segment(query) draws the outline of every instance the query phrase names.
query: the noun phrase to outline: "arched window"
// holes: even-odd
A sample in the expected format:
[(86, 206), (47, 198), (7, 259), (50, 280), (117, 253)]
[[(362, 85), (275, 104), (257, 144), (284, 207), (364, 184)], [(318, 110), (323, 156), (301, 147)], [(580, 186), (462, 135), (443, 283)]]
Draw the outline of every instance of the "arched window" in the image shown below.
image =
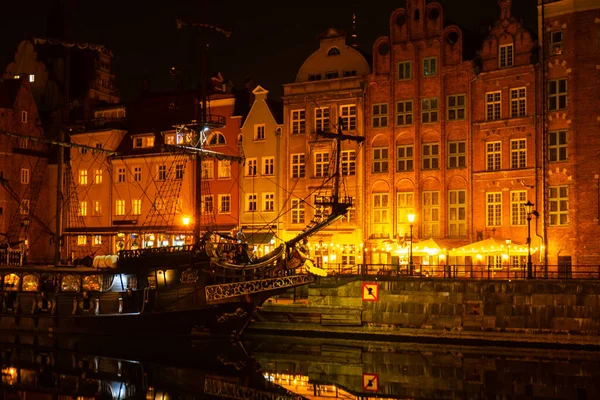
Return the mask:
[(327, 54), (327, 56), (329, 56), (340, 55), (340, 51), (339, 48), (335, 47), (331, 47), (333, 48), (330, 48)]
[(227, 143), (223, 134), (219, 132), (215, 132), (208, 140), (208, 145), (214, 146), (215, 145), (224, 145)]

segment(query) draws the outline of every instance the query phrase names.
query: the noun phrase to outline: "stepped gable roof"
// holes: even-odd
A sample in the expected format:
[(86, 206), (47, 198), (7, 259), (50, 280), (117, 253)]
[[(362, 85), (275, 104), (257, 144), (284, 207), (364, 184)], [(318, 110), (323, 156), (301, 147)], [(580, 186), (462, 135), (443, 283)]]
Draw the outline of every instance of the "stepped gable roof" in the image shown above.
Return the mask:
[(13, 109), (16, 98), (23, 82), (19, 79), (6, 79), (4, 80), (0, 80), (0, 108)]

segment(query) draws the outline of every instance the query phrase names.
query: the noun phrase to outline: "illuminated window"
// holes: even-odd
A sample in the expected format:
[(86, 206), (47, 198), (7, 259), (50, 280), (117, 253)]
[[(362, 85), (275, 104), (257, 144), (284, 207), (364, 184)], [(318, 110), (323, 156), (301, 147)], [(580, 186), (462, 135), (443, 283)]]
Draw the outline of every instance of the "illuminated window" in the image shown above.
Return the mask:
[(513, 44), (508, 44), (506, 45), (501, 45), (499, 48), (499, 66), (500, 68), (504, 68), (513, 66), (514, 53)]
[(263, 168), (262, 168), (264, 177), (265, 176), (273, 176), (274, 174), (274, 157), (263, 157), (262, 160)]
[(87, 201), (82, 201), (80, 202), (79, 211), (79, 215), (82, 216), (87, 216), (88, 214), (88, 206)]
[(400, 126), (413, 125), (413, 100), (408, 100), (406, 101), (398, 101), (396, 104), (396, 125)]
[(32, 83), (35, 81), (35, 75), (33, 74), (29, 74), (29, 82)]
[(423, 75), (426, 77), (433, 76), (437, 75), (437, 57), (431, 57), (423, 59)]
[(550, 37), (550, 54), (553, 55), (561, 55), (563, 52), (563, 32), (561, 31), (554, 31), (556, 32), (551, 32)]
[(408, 219), (408, 214), (415, 214), (414, 205), (414, 192), (397, 192), (397, 210), (396, 210), (398, 229), (398, 234), (407, 237), (410, 233), (410, 223)]
[(401, 172), (412, 171), (414, 167), (413, 145), (402, 145), (397, 147), (397, 172)]
[(274, 193), (263, 193), (263, 211), (268, 212), (273, 212), (274, 210)]
[(291, 110), (291, 125), (292, 129), (291, 134), (305, 134), (306, 123), (305, 110)]
[(87, 185), (88, 181), (88, 171), (86, 170), (79, 170), (79, 184), (82, 185)]
[(29, 184), (30, 182), (30, 170), (25, 168), (23, 168), (22, 170), (21, 168), (20, 179), (21, 184)]
[(372, 172), (377, 173), (388, 172), (389, 156), (389, 149), (386, 147), (378, 147), (373, 149), (373, 161)]
[(265, 124), (255, 124), (254, 127), (254, 140), (260, 141), (261, 140), (265, 140)]
[(28, 215), (29, 213), (30, 205), (30, 201), (27, 199), (22, 199), (19, 206), (19, 213), (22, 215)]
[(549, 189), (549, 224), (553, 226), (561, 226), (568, 225), (569, 220), (568, 216), (569, 212), (569, 190), (568, 186), (551, 186)]
[(422, 114), (422, 123), (431, 123), (438, 122), (439, 117), (438, 100), (437, 98), (429, 98), (421, 100)]
[(212, 160), (205, 160), (207, 161), (202, 161), (202, 167), (201, 178), (204, 179), (214, 179), (214, 161)]
[(489, 171), (494, 170), (501, 170), (501, 142), (490, 142), (486, 144), (486, 151), (487, 165), (486, 169)]
[(454, 141), (448, 143), (448, 168), (466, 168), (466, 141)]
[(389, 104), (385, 103), (372, 104), (372, 128), (388, 127), (388, 105)]
[(550, 80), (548, 83), (548, 110), (553, 111), (567, 109), (567, 83), (566, 79), (557, 79), (555, 80)]
[(304, 203), (302, 200), (298, 199), (292, 199), (291, 202), (291, 223), (297, 224), (304, 223), (305, 221), (305, 208)]
[(501, 119), (501, 94), (500, 90), (495, 92), (490, 92), (486, 93), (486, 120), (490, 121), (493, 120), (497, 120)]
[(117, 200), (116, 203), (116, 209), (115, 211), (117, 216), (124, 216), (125, 214), (125, 200)]
[(511, 225), (518, 225), (522, 226), (526, 224), (526, 212), (525, 205), (527, 201), (527, 191), (510, 191), (511, 201)]
[(101, 216), (102, 214), (102, 205), (100, 201), (96, 201), (94, 202), (94, 206), (93, 215), (96, 216)]
[(251, 193), (246, 195), (246, 211), (251, 212), (256, 212), (257, 210), (257, 194), (253, 193)]
[(557, 162), (566, 161), (568, 158), (568, 148), (567, 133), (566, 129), (561, 131), (555, 131), (549, 132), (549, 140), (548, 144), (549, 156), (549, 162)]
[(439, 191), (424, 191), (422, 197), (422, 218), (423, 238), (440, 237), (440, 198)]
[(94, 184), (100, 184), (102, 183), (103, 175), (103, 170), (101, 169), (95, 169), (94, 172)]
[(83, 246), (87, 244), (87, 236), (85, 235), (78, 235), (77, 238), (77, 245), (79, 246)]
[(435, 143), (431, 143), (429, 144), (423, 144), (422, 151), (422, 170), (430, 170), (439, 169), (439, 144)]
[(246, 160), (246, 176), (256, 176), (257, 174), (257, 159), (255, 158), (250, 158)]
[(526, 116), (526, 88), (519, 88), (510, 90), (511, 106), (511, 118), (523, 117)]
[(356, 150), (346, 150), (342, 151), (341, 158), (341, 175), (346, 176), (356, 175)]
[(384, 237), (389, 231), (388, 223), (389, 217), (389, 211), (388, 207), (389, 203), (389, 197), (388, 193), (373, 193), (372, 196), (373, 225), (373, 234), (377, 237)]
[(140, 199), (133, 199), (132, 202), (132, 214), (135, 215), (141, 215), (142, 211), (142, 200)]
[(231, 178), (231, 161), (229, 160), (219, 160), (218, 163), (218, 178), (222, 179), (226, 179)]
[(94, 246), (98, 246), (102, 245), (102, 236), (100, 235), (94, 235), (93, 238), (93, 244)]
[(340, 107), (340, 115), (343, 125), (342, 129), (352, 131), (356, 130), (356, 105), (344, 105)]
[(405, 61), (403, 62), (399, 62), (398, 65), (398, 80), (404, 80), (412, 78), (412, 61)]
[(347, 212), (343, 217), (342, 215), (341, 222), (344, 223), (356, 223), (357, 221), (356, 212), (356, 208), (354, 205), (354, 198), (350, 198), (353, 204), (350, 208), (349, 207)]
[(305, 154), (302, 153), (298, 154), (291, 154), (291, 178), (301, 178), (305, 177)]
[(466, 116), (466, 96), (463, 94), (456, 95), (451, 95), (447, 96), (447, 116), (449, 121), (456, 120), (464, 120)]
[(219, 205), (218, 205), (220, 214), (221, 213), (230, 213), (231, 211), (231, 197), (229, 194), (219, 195), (218, 197)]
[(328, 131), (329, 129), (329, 108), (325, 107), (326, 108), (316, 108), (315, 111), (315, 130), (317, 131), (321, 130), (324, 131)]
[(448, 190), (448, 233), (450, 237), (466, 237), (466, 190)]
[(502, 226), (502, 192), (495, 192), (493, 193), (486, 193), (486, 226)]
[(526, 139), (515, 139), (510, 141), (511, 151), (511, 168), (513, 169), (526, 168), (527, 153), (526, 144)]
[(315, 161), (314, 168), (315, 166), (314, 175), (316, 177), (323, 177), (328, 176), (329, 162), (329, 152), (316, 152), (315, 155)]

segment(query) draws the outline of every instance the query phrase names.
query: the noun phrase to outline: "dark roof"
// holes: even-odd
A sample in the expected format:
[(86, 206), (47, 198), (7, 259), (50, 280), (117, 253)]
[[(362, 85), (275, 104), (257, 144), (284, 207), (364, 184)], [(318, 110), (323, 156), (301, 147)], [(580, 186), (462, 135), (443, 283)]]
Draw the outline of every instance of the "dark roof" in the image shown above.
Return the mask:
[(283, 103), (280, 101), (272, 100), (270, 99), (266, 99), (266, 103), (269, 108), (271, 113), (275, 119), (278, 124), (283, 124)]
[(21, 79), (8, 79), (4, 80), (0, 80), (0, 108), (13, 109), (16, 97), (21, 87), (22, 83)]

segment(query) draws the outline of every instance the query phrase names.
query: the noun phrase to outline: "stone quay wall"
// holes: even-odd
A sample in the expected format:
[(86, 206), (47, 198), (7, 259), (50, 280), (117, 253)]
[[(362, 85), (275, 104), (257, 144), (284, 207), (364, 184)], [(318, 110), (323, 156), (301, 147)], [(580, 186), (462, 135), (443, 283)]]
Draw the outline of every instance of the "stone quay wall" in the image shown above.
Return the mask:
[[(274, 302), (266, 303), (259, 312), (251, 330), (280, 330), (336, 333), (411, 336), (415, 337), (469, 340), (508, 341), (588, 345), (600, 345), (600, 281), (564, 280), (543, 281), (539, 280), (499, 281), (435, 279), (416, 279), (408, 277), (374, 281), (330, 279), (322, 279), (319, 284), (308, 287), (308, 302), (282, 303)], [(363, 300), (364, 291), (372, 301)]]

